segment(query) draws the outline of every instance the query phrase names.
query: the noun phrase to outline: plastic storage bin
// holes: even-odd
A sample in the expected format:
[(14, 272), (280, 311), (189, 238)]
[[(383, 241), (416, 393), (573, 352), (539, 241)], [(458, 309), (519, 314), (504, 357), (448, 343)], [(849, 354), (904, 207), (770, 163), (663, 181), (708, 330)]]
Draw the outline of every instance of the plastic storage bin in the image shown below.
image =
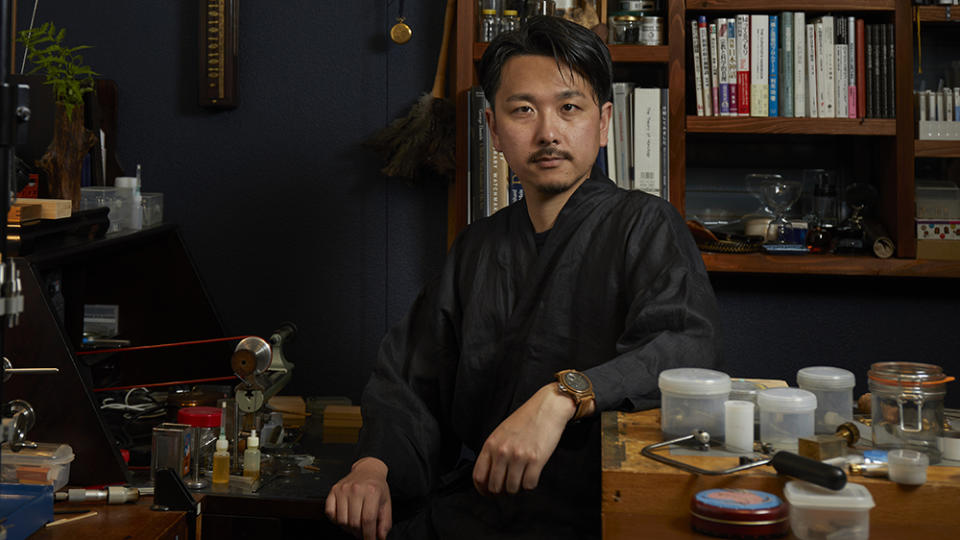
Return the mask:
[(814, 433), (814, 415), (817, 405), (816, 396), (811, 392), (796, 388), (774, 388), (761, 391), (758, 396), (758, 405), (760, 409), (760, 438), (762, 442), (771, 444), (776, 450), (784, 450), (796, 452), (798, 448), (798, 439), (802, 437), (812, 437)]
[(916, 218), (960, 218), (960, 189), (954, 182), (942, 180), (917, 180), (915, 189)]
[(869, 490), (861, 484), (849, 483), (841, 490), (834, 491), (803, 481), (789, 481), (784, 488), (784, 495), (790, 505), (790, 522), (794, 535), (801, 540), (829, 538), (842, 538), (846, 540), (869, 539), (869, 511), (875, 504)]
[(143, 193), (141, 199), (143, 218), (143, 228), (153, 227), (163, 223), (163, 193), (152, 193)]
[(679, 368), (662, 371), (657, 380), (661, 391), (661, 423), (662, 433), (665, 439), (670, 439), (688, 435), (695, 430), (705, 430), (715, 439), (719, 440), (724, 435), (724, 402), (728, 400), (731, 387), (730, 377), (723, 372), (699, 368)]
[(797, 374), (798, 387), (811, 392), (816, 396), (817, 402), (815, 414), (815, 434), (834, 434), (837, 426), (853, 419), (853, 389), (855, 385), (855, 377), (853, 373), (845, 369), (826, 366), (814, 366), (800, 369)]
[(109, 210), (108, 214), (109, 224), (108, 233), (115, 233), (126, 227), (127, 220), (126, 216), (121, 216), (123, 205), (123, 201), (116, 187), (108, 186), (89, 186), (81, 188), (81, 196), (80, 209), (85, 210), (103, 207), (107, 207)]
[(71, 447), (67, 444), (47, 443), (39, 443), (37, 448), (28, 448), (15, 452), (11, 451), (8, 445), (4, 444), (2, 448), (2, 482), (39, 483), (45, 482), (53, 485), (54, 491), (59, 490), (67, 484), (69, 476), (70, 466), (75, 457)]

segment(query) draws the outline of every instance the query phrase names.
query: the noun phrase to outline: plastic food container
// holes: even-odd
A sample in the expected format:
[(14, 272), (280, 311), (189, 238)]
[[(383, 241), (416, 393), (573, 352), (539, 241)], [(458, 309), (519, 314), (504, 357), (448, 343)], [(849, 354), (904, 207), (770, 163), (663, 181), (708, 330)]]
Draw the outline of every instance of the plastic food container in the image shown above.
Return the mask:
[(784, 495), (790, 506), (789, 510), (791, 527), (795, 536), (801, 540), (829, 538), (842, 538), (846, 540), (869, 539), (869, 511), (875, 505), (869, 490), (862, 485), (848, 482), (842, 490), (834, 491), (803, 481), (789, 481), (784, 488)]
[(923, 485), (926, 481), (929, 458), (925, 453), (914, 450), (906, 449), (895, 449), (888, 452), (887, 460), (888, 462), (888, 476), (890, 480), (899, 484), (910, 485)]
[(871, 394), (871, 408), (872, 432), (874, 446), (883, 449), (908, 448), (928, 453), (930, 464), (936, 464), (941, 460), (940, 440), (942, 436), (945, 418), (944, 403), (947, 383), (955, 379), (944, 374), (940, 366), (929, 364), (905, 362), (883, 362), (873, 364), (868, 374), (868, 383)]
[(695, 430), (703, 430), (708, 432), (712, 439), (720, 440), (724, 433), (724, 402), (728, 400), (731, 387), (730, 376), (720, 371), (698, 368), (678, 368), (663, 371), (659, 376), (658, 382), (661, 393), (661, 426), (664, 439), (671, 439), (688, 435)]
[(834, 434), (837, 426), (853, 419), (853, 389), (855, 385), (855, 377), (853, 373), (841, 368), (825, 366), (814, 366), (801, 369), (797, 372), (797, 379), (798, 387), (811, 392), (816, 396), (817, 404), (815, 415), (815, 434)]
[(68, 481), (71, 463), (75, 457), (71, 447), (67, 444), (47, 443), (38, 443), (38, 448), (26, 448), (16, 452), (11, 451), (8, 444), (2, 445), (2, 456), (0, 460), (2, 464), (2, 482), (8, 482), (30, 484), (52, 484), (54, 492), (65, 486)]
[(796, 388), (773, 388), (761, 391), (758, 396), (758, 405), (760, 409), (760, 438), (762, 442), (768, 443), (778, 450), (784, 450), (796, 452), (798, 448), (798, 439), (802, 437), (812, 437), (814, 433), (814, 413), (817, 407), (817, 399), (815, 395), (808, 391)]

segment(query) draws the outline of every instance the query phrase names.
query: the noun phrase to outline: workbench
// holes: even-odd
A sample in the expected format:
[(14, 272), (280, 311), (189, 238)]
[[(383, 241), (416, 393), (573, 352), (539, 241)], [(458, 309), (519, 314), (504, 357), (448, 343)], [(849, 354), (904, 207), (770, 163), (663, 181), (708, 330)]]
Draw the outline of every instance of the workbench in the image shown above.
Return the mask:
[[(726, 476), (704, 476), (692, 474), (642, 456), (641, 449), (649, 444), (661, 441), (659, 409), (634, 413), (606, 412), (602, 414), (602, 527), (604, 539), (649, 538), (711, 538), (692, 530), (689, 510), (692, 496), (702, 490), (716, 488), (754, 489), (773, 493), (783, 499), (783, 487), (791, 478), (777, 475), (772, 467), (764, 466)], [(928, 468), (927, 481), (923, 486), (901, 486), (883, 478), (848, 477), (848, 481), (863, 484), (869, 489), (876, 505), (870, 512), (870, 537), (874, 539), (940, 538), (960, 525), (960, 467), (932, 466)], [(737, 465), (738, 459), (734, 457), (672, 455), (678, 459), (705, 469), (725, 469)]]

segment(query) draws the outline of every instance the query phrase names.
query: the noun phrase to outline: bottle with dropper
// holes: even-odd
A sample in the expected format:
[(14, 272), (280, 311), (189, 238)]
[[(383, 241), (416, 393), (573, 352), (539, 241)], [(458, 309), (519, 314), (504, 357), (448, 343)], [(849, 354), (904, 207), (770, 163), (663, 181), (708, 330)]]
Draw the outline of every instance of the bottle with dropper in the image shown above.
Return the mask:
[(243, 475), (246, 477), (258, 478), (260, 473), (260, 469), (261, 453), (259, 449), (259, 439), (254, 428), (247, 440), (247, 446), (243, 456)]
[(224, 423), (226, 416), (226, 403), (224, 403), (221, 418), (220, 434), (216, 442), (216, 450), (213, 456), (213, 467), (212, 480), (213, 484), (229, 484), (230, 464), (229, 443), (225, 435), (225, 428)]

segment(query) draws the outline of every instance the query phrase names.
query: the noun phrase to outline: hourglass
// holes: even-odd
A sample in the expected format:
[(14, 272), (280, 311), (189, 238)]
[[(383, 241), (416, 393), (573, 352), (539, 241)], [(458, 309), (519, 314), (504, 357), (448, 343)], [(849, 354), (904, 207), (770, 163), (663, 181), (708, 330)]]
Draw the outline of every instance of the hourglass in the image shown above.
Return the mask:
[(748, 190), (758, 198), (774, 215), (767, 228), (766, 236), (768, 243), (787, 244), (793, 242), (793, 230), (791, 221), (786, 214), (799, 199), (802, 191), (802, 182), (784, 179), (780, 174), (762, 174), (756, 173), (747, 175), (746, 182)]

